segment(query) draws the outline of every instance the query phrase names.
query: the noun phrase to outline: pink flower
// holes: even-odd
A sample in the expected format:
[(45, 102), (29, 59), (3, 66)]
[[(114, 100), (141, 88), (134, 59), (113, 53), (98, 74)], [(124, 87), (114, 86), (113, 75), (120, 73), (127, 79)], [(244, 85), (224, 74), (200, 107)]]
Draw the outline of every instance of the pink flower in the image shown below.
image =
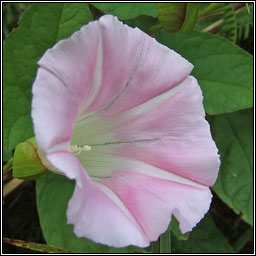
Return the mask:
[(88, 238), (96, 242), (118, 247), (133, 245), (143, 247), (148, 246), (151, 241), (155, 241), (168, 227), (172, 214), (178, 219), (182, 233), (190, 231), (203, 217), (209, 208), (212, 196), (209, 187), (215, 183), (219, 167), (219, 158), (215, 144), (211, 136), (202, 103), (202, 93), (196, 79), (189, 75), (194, 66), (178, 54), (164, 46), (137, 28), (133, 29), (121, 23), (113, 16), (107, 15), (81, 28), (68, 39), (61, 41), (45, 53), (38, 63), (39, 67), (33, 87), (32, 114), (36, 139), (40, 148), (55, 171), (59, 172), (76, 181), (76, 187), (67, 209), (68, 224), (74, 224), (74, 231), (77, 236)]

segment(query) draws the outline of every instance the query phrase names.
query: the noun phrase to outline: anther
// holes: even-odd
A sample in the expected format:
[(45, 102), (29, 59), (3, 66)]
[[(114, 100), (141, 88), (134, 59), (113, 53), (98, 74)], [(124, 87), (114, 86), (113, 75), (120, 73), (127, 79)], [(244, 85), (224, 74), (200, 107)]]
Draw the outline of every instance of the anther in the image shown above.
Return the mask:
[(79, 155), (82, 151), (87, 152), (91, 150), (91, 147), (88, 145), (86, 145), (82, 147), (76, 145), (72, 145), (70, 146), (71, 152), (73, 155)]

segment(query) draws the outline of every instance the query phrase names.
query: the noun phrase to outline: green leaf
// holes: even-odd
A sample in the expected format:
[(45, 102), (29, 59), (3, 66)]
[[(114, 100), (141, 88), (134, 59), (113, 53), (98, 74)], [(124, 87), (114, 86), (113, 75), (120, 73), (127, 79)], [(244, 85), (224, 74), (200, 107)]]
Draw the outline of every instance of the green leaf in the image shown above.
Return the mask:
[(213, 189), (221, 199), (237, 213), (242, 213), (242, 218), (251, 225), (253, 224), (253, 109), (249, 109), (233, 113), (216, 116), (212, 117), (210, 121), (213, 137), (218, 147), (221, 158), (221, 166), (217, 181)]
[(28, 249), (39, 252), (44, 253), (76, 253), (73, 251), (69, 250), (53, 246), (48, 245), (46, 244), (42, 244), (33, 242), (29, 242), (21, 240), (14, 239), (8, 238), (3, 238), (3, 242), (6, 243), (11, 244), (15, 246)]
[(5, 41), (3, 47), (3, 114), (3, 140), (6, 151), (10, 151), (19, 143), (33, 136), (33, 131), (32, 122), (30, 114), (31, 110), (31, 87), (36, 74), (37, 66), (37, 62), (46, 50), (54, 45), (56, 42), (69, 36), (83, 25), (88, 23), (92, 18), (87, 4), (81, 3), (36, 3), (29, 9), (24, 14), (21, 20), (18, 28), (11, 32)]
[(13, 159), (13, 167), (12, 165), (13, 173), (13, 177), (15, 178), (24, 179), (28, 180), (35, 179), (42, 177), (43, 174), (48, 171), (46, 167), (43, 164), (41, 160), (37, 151), (38, 147), (36, 143), (34, 136), (33, 138), (17, 145), (15, 151)]
[(42, 178), (36, 181), (37, 199), (37, 206), (41, 225), (47, 244), (49, 244), (82, 253), (117, 253), (145, 252), (145, 250), (137, 247), (131, 246), (124, 248), (114, 248), (95, 243), (85, 238), (77, 238), (73, 232), (73, 225), (68, 225), (67, 222), (66, 213), (68, 202), (72, 195), (74, 188), (74, 181), (69, 181), (66, 177), (49, 172)]
[(205, 253), (203, 254), (210, 253), (234, 253), (233, 249), (228, 242), (227, 238), (218, 230), (210, 214), (209, 213), (193, 230), (190, 234), (189, 239), (185, 241), (177, 240), (173, 235), (172, 240), (172, 253), (187, 253), (189, 254), (194, 253)]
[(253, 106), (253, 59), (251, 55), (229, 41), (208, 33), (194, 32), (188, 35), (180, 32), (171, 35), (162, 30), (157, 33), (156, 39), (160, 42), (179, 53), (194, 65), (194, 69), (192, 73), (197, 79), (203, 92), (205, 109), (208, 114), (219, 114), (236, 111), (241, 109), (248, 108)]
[(91, 3), (93, 6), (99, 9), (104, 13), (107, 14), (111, 14), (117, 16), (119, 19), (123, 20), (132, 19), (142, 15), (152, 16), (153, 17), (157, 17), (157, 10), (155, 4), (156, 3)]
[(179, 227), (179, 223), (177, 219), (172, 214), (172, 219), (170, 225), (170, 229), (175, 236), (177, 240), (187, 240), (189, 237), (189, 232), (188, 232), (184, 234), (182, 234)]

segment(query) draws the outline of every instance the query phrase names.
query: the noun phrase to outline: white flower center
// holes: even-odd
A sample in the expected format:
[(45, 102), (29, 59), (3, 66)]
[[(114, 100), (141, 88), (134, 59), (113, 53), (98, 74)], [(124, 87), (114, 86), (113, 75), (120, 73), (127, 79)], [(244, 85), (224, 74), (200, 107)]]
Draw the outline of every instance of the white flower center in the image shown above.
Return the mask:
[(71, 152), (73, 155), (79, 155), (82, 151), (86, 152), (91, 150), (91, 147), (88, 145), (83, 146), (83, 147), (76, 145), (72, 145), (70, 146)]

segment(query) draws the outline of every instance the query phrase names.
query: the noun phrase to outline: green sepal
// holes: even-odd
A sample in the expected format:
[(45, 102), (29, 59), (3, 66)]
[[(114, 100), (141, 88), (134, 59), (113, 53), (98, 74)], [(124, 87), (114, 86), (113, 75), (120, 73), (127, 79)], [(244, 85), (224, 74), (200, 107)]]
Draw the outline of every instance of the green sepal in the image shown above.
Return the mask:
[(28, 180), (32, 180), (40, 178), (48, 171), (46, 167), (43, 164), (39, 156), (38, 151), (38, 146), (37, 146), (35, 138), (33, 137), (28, 140), (17, 145), (17, 146), (14, 153), (13, 162), (13, 177), (16, 178)]

